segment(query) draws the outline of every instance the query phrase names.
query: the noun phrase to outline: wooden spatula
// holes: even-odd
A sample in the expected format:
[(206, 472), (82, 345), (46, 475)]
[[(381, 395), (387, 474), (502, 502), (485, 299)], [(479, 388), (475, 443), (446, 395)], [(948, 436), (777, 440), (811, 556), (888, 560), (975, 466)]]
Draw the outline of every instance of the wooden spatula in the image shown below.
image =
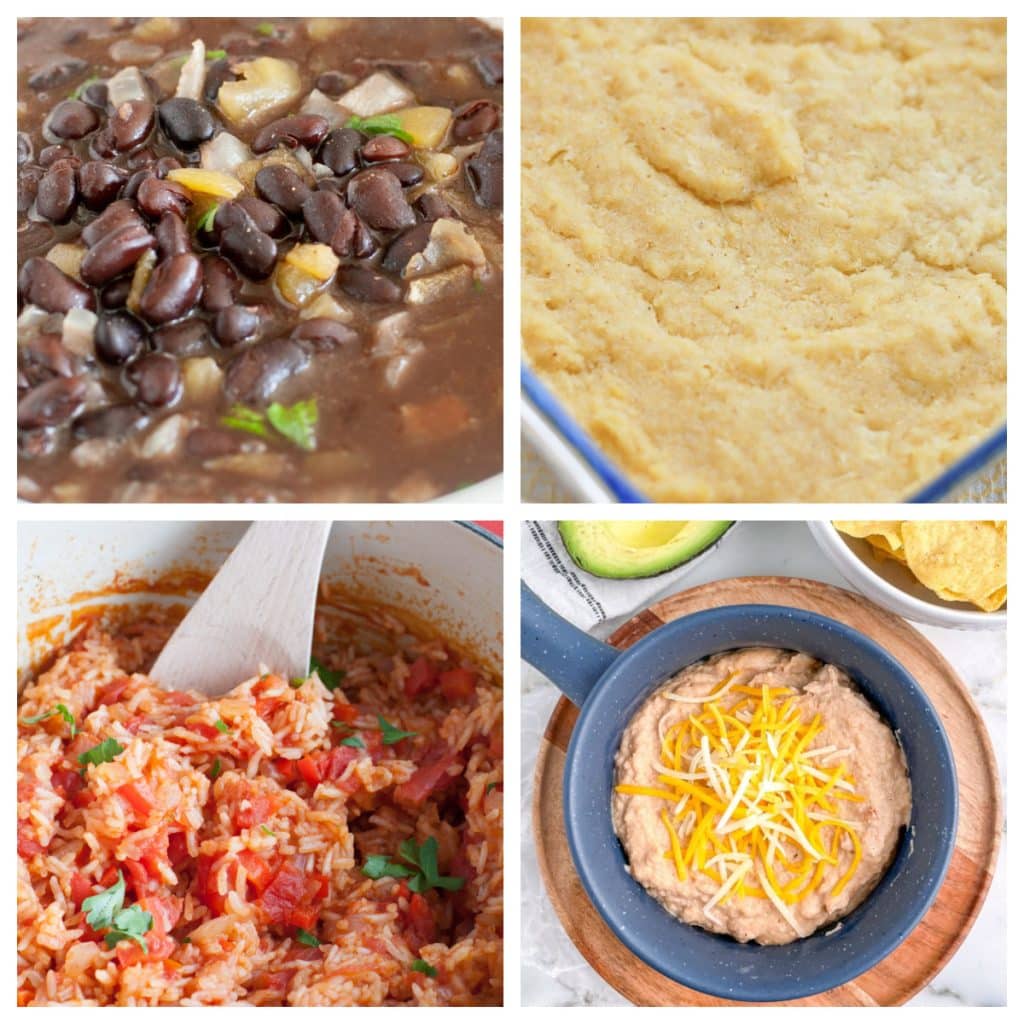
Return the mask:
[(327, 522), (254, 522), (198, 600), (178, 626), (149, 673), (165, 689), (195, 689), (216, 697), (257, 673), (261, 666), (289, 678), (308, 675), (316, 597), (323, 556), (331, 524)]

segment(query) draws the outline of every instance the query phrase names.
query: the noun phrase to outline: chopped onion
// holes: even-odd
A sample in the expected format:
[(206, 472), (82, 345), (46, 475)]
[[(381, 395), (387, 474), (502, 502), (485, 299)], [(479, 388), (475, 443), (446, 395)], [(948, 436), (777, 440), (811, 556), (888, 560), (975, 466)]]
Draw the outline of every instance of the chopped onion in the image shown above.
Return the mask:
[(87, 469), (93, 469), (100, 468), (109, 463), (117, 456), (122, 440), (114, 438), (93, 438), (81, 442), (72, 449), (69, 455), (71, 461), (80, 468)]
[(413, 366), (426, 348), (420, 340), (411, 337), (406, 333), (413, 323), (408, 312), (399, 312), (379, 320), (374, 328), (374, 339), (370, 354), (374, 357), (386, 359), (383, 374), (386, 384), (393, 389), (399, 388)]
[(40, 333), (40, 329), (50, 316), (49, 312), (37, 306), (27, 305), (17, 319), (17, 329), (19, 341), (35, 336)]
[(201, 165), (203, 169), (232, 174), (239, 165), (251, 160), (253, 156), (248, 146), (236, 137), (227, 132), (221, 132), (210, 141), (200, 145)]
[(176, 92), (177, 97), (200, 101), (206, 76), (206, 68), (205, 43), (201, 38), (192, 42), (192, 52), (181, 69)]
[(96, 313), (85, 309), (77, 308), (71, 308), (64, 316), (62, 330), (62, 341), (64, 346), (77, 355), (85, 357), (93, 357), (95, 353), (94, 342), (95, 329), (98, 319)]
[(375, 72), (343, 95), (337, 102), (337, 105), (360, 117), (367, 117), (377, 114), (392, 111), (416, 104), (416, 98), (412, 91), (394, 77), (384, 72)]
[(404, 278), (416, 278), (437, 273), (459, 265), (469, 266), (478, 278), (488, 266), (482, 247), (463, 223), (449, 218), (439, 218), (432, 226), (427, 246), (423, 251), (412, 256), (403, 272)]
[(140, 450), (142, 457), (150, 459), (171, 457), (178, 453), (192, 427), (192, 422), (188, 417), (176, 413), (156, 426), (148, 435), (142, 443)]
[(110, 46), (109, 50), (110, 56), (116, 63), (142, 63), (147, 64), (156, 61), (163, 53), (162, 46), (144, 43), (134, 39), (120, 39)]
[(151, 99), (149, 87), (137, 66), (129, 66), (120, 71), (108, 80), (108, 101), (115, 109), (125, 102), (137, 100), (147, 100)]
[(327, 120), (332, 128), (340, 127), (347, 121), (350, 115), (348, 111), (340, 107), (335, 101), (319, 90), (314, 89), (306, 98), (300, 108), (300, 113), (322, 116)]

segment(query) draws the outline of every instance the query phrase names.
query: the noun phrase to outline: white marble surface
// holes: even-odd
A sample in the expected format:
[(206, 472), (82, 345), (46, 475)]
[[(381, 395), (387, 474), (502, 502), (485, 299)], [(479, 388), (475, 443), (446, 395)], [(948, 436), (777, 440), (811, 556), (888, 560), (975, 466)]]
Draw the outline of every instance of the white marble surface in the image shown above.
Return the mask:
[[(522, 918), (522, 999), (524, 1005), (567, 1006), (623, 1006), (629, 1004), (588, 965), (565, 934), (547, 898), (538, 871), (531, 825), (532, 776), (540, 739), (558, 695), (553, 685), (524, 663), (522, 677)], [(1006, 961), (1007, 893), (1005, 858), (1002, 852), (993, 883), (975, 927), (945, 969), (910, 1004), (917, 1006), (985, 1006), (1006, 1004)], [(848, 587), (821, 553), (803, 523), (742, 523), (725, 540), (718, 554), (681, 580), (674, 578), (667, 593), (715, 579), (744, 575), (775, 574), (801, 576)], [(1006, 744), (1006, 645), (1004, 632), (963, 632), (918, 626), (958, 671), (975, 698), (987, 725), (1005, 786)]]

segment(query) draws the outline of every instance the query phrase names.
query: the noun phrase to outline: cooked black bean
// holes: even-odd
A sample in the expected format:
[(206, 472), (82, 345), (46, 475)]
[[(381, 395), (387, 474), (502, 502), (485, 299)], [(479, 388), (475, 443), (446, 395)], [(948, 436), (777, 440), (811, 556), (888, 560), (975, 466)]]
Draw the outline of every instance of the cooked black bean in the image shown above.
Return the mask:
[(465, 174), (479, 204), (488, 208), (501, 208), (503, 201), (503, 133), (498, 130), (488, 135), (481, 150), (465, 163)]
[(146, 180), (155, 177), (151, 168), (143, 168), (134, 172), (128, 179), (122, 191), (123, 198), (133, 200), (137, 198), (138, 192), (142, 185)]
[(403, 192), (401, 184), (396, 176), (381, 167), (374, 167), (360, 172), (349, 181), (347, 192), (349, 206), (372, 228), (387, 230), (399, 230), (413, 225), (417, 219)]
[(69, 160), (59, 160), (49, 167), (39, 183), (36, 198), (36, 209), (39, 214), (54, 223), (61, 224), (70, 220), (77, 204), (78, 193), (77, 184), (77, 172), (75, 167)]
[(83, 371), (83, 360), (64, 346), (61, 335), (47, 333), (38, 336), (19, 346), (18, 351), (19, 364), (31, 384), (39, 383), (54, 376), (69, 377), (77, 375)]
[(482, 54), (476, 55), (473, 59), (473, 64), (485, 85), (491, 87), (503, 83), (503, 52), (499, 49)]
[(192, 240), (184, 220), (178, 214), (168, 211), (162, 215), (154, 232), (158, 254), (158, 258), (162, 260), (174, 255), (190, 252), (192, 248)]
[(100, 304), (107, 309), (116, 309), (124, 307), (131, 291), (132, 279), (126, 276), (115, 280), (104, 286), (99, 293)]
[(233, 201), (234, 206), (243, 210), (251, 217), (257, 228), (274, 238), (280, 238), (286, 236), (292, 230), (288, 219), (278, 207), (255, 196), (244, 195)]
[(263, 314), (258, 307), (232, 305), (218, 311), (214, 320), (214, 333), (219, 343), (225, 347), (231, 347), (253, 339), (258, 335)]
[(175, 358), (165, 353), (157, 352), (144, 355), (127, 366), (124, 376), (126, 384), (136, 399), (145, 405), (158, 408), (172, 404), (179, 398), (183, 389), (183, 381), (179, 364)]
[(100, 125), (100, 119), (95, 109), (78, 99), (68, 99), (59, 103), (54, 107), (44, 128), (44, 133), (60, 139), (79, 139), (93, 131)]
[(17, 135), (17, 165), (19, 167), (31, 160), (34, 154), (34, 148), (31, 138), (27, 133), (19, 131)]
[(336, 98), (340, 96), (356, 83), (353, 77), (336, 70), (330, 70), (321, 73), (316, 80), (315, 87), (329, 97)]
[(82, 241), (89, 247), (94, 246), (103, 236), (130, 224), (144, 228), (144, 223), (135, 208), (133, 203), (127, 200), (119, 200), (110, 204), (106, 210), (84, 228), (81, 235)]
[(402, 140), (394, 136), (386, 135), (379, 135), (368, 140), (361, 146), (360, 155), (364, 162), (369, 163), (400, 159), (408, 156), (411, 151), (410, 146)]
[(148, 177), (140, 183), (137, 194), (137, 202), (141, 211), (154, 219), (168, 212), (175, 213), (183, 218), (192, 202), (191, 194), (182, 186), (172, 181), (162, 180), (156, 177)]
[(153, 165), (152, 169), (158, 178), (165, 179), (170, 170), (181, 168), (183, 164), (177, 158), (169, 156), (165, 156), (158, 159)]
[(309, 233), (315, 241), (331, 246), (344, 216), (348, 212), (342, 199), (334, 192), (316, 191), (307, 198), (302, 207), (303, 218)]
[(18, 170), (17, 205), (19, 213), (27, 212), (35, 201), (38, 189), (39, 182), (44, 174), (43, 168), (35, 165), (28, 165)]
[(201, 293), (203, 279), (201, 261), (192, 252), (173, 256), (158, 263), (154, 269), (140, 299), (140, 312), (151, 323), (165, 323), (183, 316), (197, 304)]
[(83, 101), (100, 111), (105, 111), (108, 103), (108, 88), (106, 82), (96, 81), (88, 84), (81, 90), (80, 97)]
[(151, 342), (154, 350), (167, 353), (180, 359), (205, 355), (212, 349), (212, 341), (209, 327), (205, 321), (197, 317), (191, 317), (180, 321), (160, 327), (151, 334)]
[(91, 290), (66, 274), (52, 263), (41, 257), (33, 257), (25, 262), (19, 274), (18, 287), (25, 301), (50, 312), (64, 313), (73, 308), (95, 309), (95, 298)]
[(255, 177), (255, 185), (258, 195), (267, 202), (272, 203), (290, 216), (295, 216), (301, 211), (302, 205), (311, 193), (310, 188), (294, 170), (280, 163), (262, 168)]
[(129, 223), (119, 229), (103, 236), (87, 253), (81, 265), (80, 274), (82, 281), (91, 285), (101, 285), (134, 267), (141, 255), (155, 244), (155, 239), (143, 225)]
[(387, 249), (381, 262), (382, 269), (394, 274), (401, 274), (412, 256), (426, 249), (433, 226), (431, 222), (424, 222), (416, 225), (395, 238)]
[(145, 344), (147, 331), (145, 325), (130, 313), (124, 310), (110, 313), (101, 313), (97, 323), (94, 338), (96, 355), (103, 362), (109, 365), (120, 365), (129, 361), (141, 352)]
[(156, 175), (155, 165), (157, 160), (156, 154), (153, 148), (148, 146), (136, 150), (124, 158), (125, 162), (132, 171), (139, 170), (145, 171), (154, 176)]
[(228, 258), (244, 275), (257, 280), (265, 279), (273, 270), (277, 255), (277, 245), (269, 235), (257, 228), (251, 217), (242, 211), (244, 215), (220, 233), (219, 245), (221, 254)]
[(359, 332), (351, 326), (329, 318), (310, 318), (298, 325), (291, 333), (292, 338), (302, 342), (313, 351), (317, 353), (329, 352), (346, 345), (353, 346), (357, 345), (360, 339)]
[(207, 66), (204, 90), (204, 98), (209, 103), (215, 103), (221, 85), (225, 82), (237, 80), (238, 76), (231, 70), (230, 61), (226, 58), (222, 57)]
[(149, 100), (127, 100), (114, 111), (109, 122), (114, 146), (118, 152), (129, 151), (143, 144), (152, 132), (155, 118), (155, 108)]
[(87, 61), (74, 58), (68, 58), (52, 62), (31, 75), (28, 80), (29, 87), (37, 91), (45, 91), (69, 84), (84, 74), (88, 67)]
[(358, 153), (364, 140), (361, 134), (351, 128), (342, 128), (331, 131), (324, 140), (318, 156), (319, 161), (331, 169), (334, 174), (342, 177), (348, 174), (358, 166)]
[(242, 438), (225, 430), (219, 430), (201, 427), (191, 431), (186, 439), (186, 450), (189, 455), (202, 459), (207, 459), (236, 453), (241, 449)]
[(74, 167), (78, 168), (81, 162), (67, 146), (61, 145), (50, 145), (45, 147), (40, 151), (38, 161), (40, 165), (47, 168), (59, 160), (65, 160), (70, 162)]
[(402, 288), (388, 277), (368, 268), (354, 265), (340, 268), (337, 274), (337, 279), (342, 289), (348, 294), (361, 301), (376, 303), (388, 303), (400, 301), (402, 294)]
[(73, 377), (56, 377), (32, 389), (19, 400), (17, 408), (18, 428), (29, 430), (60, 425), (77, 415), (83, 408), (87, 390), (87, 379), (83, 376)]
[(203, 258), (203, 280), (202, 307), (209, 312), (223, 309), (233, 304), (240, 288), (241, 283), (236, 272), (228, 261), (218, 256), (210, 255)]
[(313, 150), (323, 140), (329, 128), (329, 122), (322, 116), (309, 114), (301, 114), (277, 119), (260, 129), (252, 140), (251, 150), (258, 155), (279, 146), (285, 146), (293, 149), (301, 145)]
[(375, 165), (396, 177), (403, 187), (410, 187), (422, 181), (424, 176), (424, 170), (420, 165), (407, 161), (390, 161)]
[(248, 346), (228, 364), (225, 377), (225, 392), (231, 400), (249, 404), (263, 404), (271, 400), (280, 385), (306, 368), (309, 362), (309, 355), (299, 343), (287, 338), (278, 338)]
[(418, 198), (414, 204), (416, 210), (425, 221), (433, 221), (443, 218), (455, 218), (456, 215), (446, 200), (436, 193), (425, 193)]
[(78, 173), (78, 179), (82, 200), (87, 208), (95, 212), (101, 211), (116, 199), (128, 176), (126, 171), (107, 161), (87, 161), (80, 166)]
[(72, 435), (77, 441), (96, 438), (121, 438), (137, 431), (149, 423), (149, 415), (135, 404), (121, 404), (87, 412), (75, 419), (71, 428)]
[(481, 99), (465, 104), (454, 111), (451, 130), (453, 138), (461, 142), (479, 138), (493, 131), (500, 122), (500, 114), (496, 105), (490, 101)]
[(176, 97), (164, 101), (159, 105), (158, 112), (161, 126), (164, 131), (179, 148), (189, 150), (212, 138), (216, 127), (214, 120), (207, 108), (195, 100), (183, 97)]

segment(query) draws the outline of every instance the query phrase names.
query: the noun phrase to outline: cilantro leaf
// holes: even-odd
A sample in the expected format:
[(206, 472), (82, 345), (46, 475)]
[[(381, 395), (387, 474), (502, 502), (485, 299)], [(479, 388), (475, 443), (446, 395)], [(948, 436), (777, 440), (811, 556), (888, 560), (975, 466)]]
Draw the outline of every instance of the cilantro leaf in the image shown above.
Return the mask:
[(381, 854), (369, 855), (361, 871), (364, 875), (372, 879), (378, 879), (385, 877), (407, 878), (412, 876), (416, 873), (406, 866), (391, 861), (387, 855)]
[(409, 144), (413, 143), (413, 137), (401, 128), (401, 120), (394, 114), (380, 114), (364, 118), (354, 116), (346, 123), (346, 127), (352, 128), (364, 134), (373, 136), (385, 134), (394, 136)]
[(226, 735), (230, 733), (230, 728), (219, 716), (214, 723), (214, 728), (219, 732)]
[(336, 690), (340, 685), (345, 676), (345, 672), (341, 670), (334, 671), (327, 668), (313, 656), (310, 661), (310, 674), (316, 673), (325, 687), (330, 691)]
[(289, 686), (293, 689), (300, 689), (304, 684), (306, 682), (306, 678), (297, 677), (293, 677), (289, 682)]
[(70, 737), (74, 738), (78, 731), (74, 716), (64, 703), (58, 703), (55, 707), (39, 715), (19, 720), (22, 725), (33, 725), (58, 715), (70, 726)]
[(119, 942), (126, 940), (134, 941), (142, 948), (143, 952), (148, 953), (148, 948), (144, 935), (115, 929), (108, 932), (105, 936), (105, 941), (108, 949), (114, 949)]
[(283, 436), (305, 451), (313, 451), (316, 447), (315, 429), (318, 421), (317, 399), (313, 397), (296, 403), (289, 407), (276, 402), (269, 405), (266, 415), (272, 426)]
[(261, 824), (261, 831), (265, 834), (272, 837), (276, 837), (276, 835), (266, 824)]
[(296, 941), (303, 945), (314, 948), (319, 947), (321, 943), (315, 935), (301, 928), (297, 928), (296, 933)]
[(141, 935), (153, 928), (153, 916), (136, 904), (119, 911), (114, 917), (113, 923), (114, 929), (133, 935)]
[(86, 914), (86, 922), (95, 930), (112, 926), (115, 914), (122, 910), (125, 893), (125, 884), (122, 872), (119, 868), (117, 881), (109, 888), (85, 899), (81, 905), (82, 909)]
[(420, 959), (415, 959), (410, 964), (410, 969), (432, 978), (437, 976), (438, 972), (437, 968), (432, 966), (424, 960)]
[(206, 52), (206, 60), (211, 61), (219, 60), (227, 57), (227, 51), (224, 49), (213, 49)]
[(340, 741), (340, 745), (354, 748), (365, 749), (365, 743), (359, 736), (350, 736)]
[(382, 734), (382, 743), (385, 745), (392, 745), (403, 739), (413, 737), (419, 734), (412, 731), (404, 731), (399, 729), (388, 722), (378, 713), (377, 718)]
[(270, 432), (260, 412), (248, 408), (237, 403), (232, 408), (229, 415), (221, 416), (221, 424), (230, 428), (245, 431), (263, 438), (270, 438)]
[(257, 26), (256, 30), (261, 36), (270, 37), (274, 35), (276, 31), (276, 27), (271, 23), (267, 22), (263, 22)]
[(222, 771), (222, 765), (220, 759), (216, 758), (210, 768), (209, 775), (211, 781), (215, 781), (220, 775)]
[(436, 837), (429, 837), (420, 847), (413, 838), (404, 840), (399, 847), (399, 857), (418, 868), (418, 872), (409, 883), (410, 890), (414, 892), (423, 892), (433, 888), (440, 888), (449, 891), (459, 891), (465, 884), (465, 878), (458, 876), (440, 876), (437, 865), (438, 843)]
[(201, 216), (196, 223), (199, 230), (212, 233), (215, 219), (221, 204), (215, 202)]
[(111, 761), (125, 749), (117, 740), (111, 737), (78, 755), (78, 763), (84, 766), (91, 765), (99, 765)]
[(354, 727), (350, 723), (336, 719), (332, 719), (329, 724), (332, 728), (341, 729), (346, 729), (350, 730)]

